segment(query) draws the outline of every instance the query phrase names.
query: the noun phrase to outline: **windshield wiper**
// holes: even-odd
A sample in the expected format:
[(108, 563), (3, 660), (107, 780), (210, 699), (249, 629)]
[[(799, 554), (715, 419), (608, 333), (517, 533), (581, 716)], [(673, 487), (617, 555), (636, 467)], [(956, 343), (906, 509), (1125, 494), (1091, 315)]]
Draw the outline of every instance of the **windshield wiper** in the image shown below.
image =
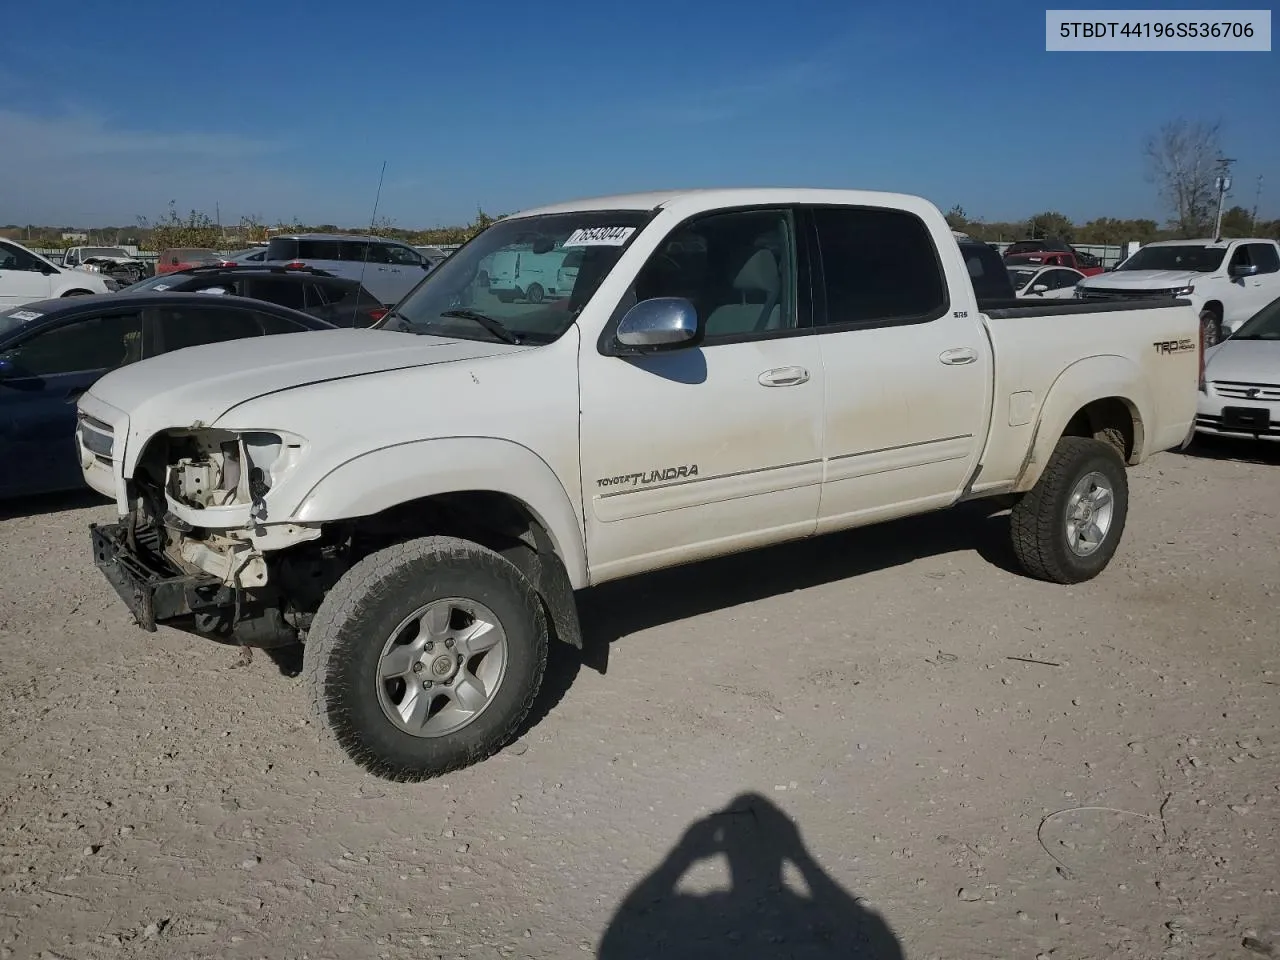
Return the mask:
[(508, 330), (501, 322), (482, 313), (468, 308), (459, 308), (442, 311), (440, 316), (445, 317), (467, 319), (474, 321), (483, 327), (497, 338), (507, 343), (514, 345), (522, 344), (521, 337)]

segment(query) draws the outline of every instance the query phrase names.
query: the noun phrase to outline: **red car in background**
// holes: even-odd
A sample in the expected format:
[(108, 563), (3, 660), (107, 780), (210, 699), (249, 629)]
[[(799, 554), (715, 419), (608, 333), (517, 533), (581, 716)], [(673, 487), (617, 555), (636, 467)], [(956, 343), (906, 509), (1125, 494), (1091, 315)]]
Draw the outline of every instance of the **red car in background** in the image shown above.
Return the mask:
[(1105, 269), (1096, 257), (1079, 254), (1075, 251), (1044, 250), (1039, 252), (1012, 254), (1006, 253), (1004, 259), (1006, 266), (1057, 266), (1073, 268), (1086, 276), (1091, 276), (1103, 273)]
[(222, 265), (222, 257), (218, 252), (207, 248), (171, 248), (161, 252), (155, 270), (156, 275), (162, 275), (201, 266)]

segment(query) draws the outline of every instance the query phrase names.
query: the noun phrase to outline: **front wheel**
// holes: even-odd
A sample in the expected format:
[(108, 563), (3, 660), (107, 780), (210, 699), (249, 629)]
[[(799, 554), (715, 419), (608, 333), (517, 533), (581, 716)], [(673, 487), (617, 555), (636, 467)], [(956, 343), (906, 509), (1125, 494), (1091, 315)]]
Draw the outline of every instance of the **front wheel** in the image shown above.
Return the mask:
[(428, 537), (387, 548), (362, 559), (332, 588), (318, 610), (304, 647), (304, 669), (311, 685), (314, 711), (321, 725), (356, 764), (378, 776), (397, 781), (420, 781), (479, 762), (503, 747), (528, 713), (541, 683), (547, 657), (548, 629), (540, 600), (522, 573), (502, 556), (470, 542), (446, 537)]
[(1097, 576), (1107, 566), (1116, 551), (1126, 523), (1128, 499), (1127, 477), (1123, 458), (1114, 443), (1088, 438), (1061, 437), (1036, 485), (1012, 508), (1011, 525), (1013, 548), (1021, 566), (1031, 577), (1063, 584), (1083, 582)]

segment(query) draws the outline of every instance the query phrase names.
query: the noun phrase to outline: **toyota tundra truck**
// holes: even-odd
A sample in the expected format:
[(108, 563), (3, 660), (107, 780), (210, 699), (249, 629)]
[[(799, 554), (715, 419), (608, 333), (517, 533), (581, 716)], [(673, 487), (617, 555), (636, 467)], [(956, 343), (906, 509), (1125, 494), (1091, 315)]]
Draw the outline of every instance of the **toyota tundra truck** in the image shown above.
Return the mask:
[[(483, 760), (510, 740), (538, 694), (550, 642), (584, 643), (574, 598), (591, 586), (661, 568), (940, 509), (975, 498), (1003, 498), (1011, 507), (1012, 547), (1028, 575), (1065, 585), (1090, 580), (1106, 568), (1122, 538), (1129, 502), (1126, 468), (1186, 442), (1193, 434), (1202, 348), (1196, 312), (1184, 300), (1043, 303), (976, 299), (972, 263), (933, 204), (904, 194), (806, 189), (724, 189), (611, 197), (539, 208), (496, 221), (435, 270), (374, 327), (216, 343), (142, 361), (101, 378), (79, 401), (78, 445), (87, 482), (115, 500), (119, 520), (90, 529), (95, 561), (143, 629), (165, 625), (250, 648), (303, 643), (303, 666), (319, 727), (356, 763), (378, 777), (418, 781)], [(480, 265), (513, 250), (578, 252), (578, 272), (567, 298), (540, 304), (508, 303), (489, 293)]]

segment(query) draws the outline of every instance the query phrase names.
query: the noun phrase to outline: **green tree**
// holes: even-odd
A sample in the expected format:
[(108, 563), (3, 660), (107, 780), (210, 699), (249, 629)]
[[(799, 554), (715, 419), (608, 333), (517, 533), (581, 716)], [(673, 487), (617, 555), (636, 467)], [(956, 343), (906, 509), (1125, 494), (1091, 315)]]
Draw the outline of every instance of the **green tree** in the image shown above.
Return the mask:
[(1221, 236), (1232, 238), (1253, 237), (1254, 226), (1253, 219), (1249, 211), (1237, 204), (1224, 212), (1221, 227)]
[(223, 241), (222, 231), (210, 216), (193, 209), (184, 217), (177, 213), (176, 202), (171, 200), (166, 214), (153, 222), (144, 217), (138, 217), (139, 228), (150, 231), (151, 244), (155, 250), (192, 247), (217, 249)]
[(963, 207), (958, 204), (950, 209), (945, 216), (946, 221), (951, 229), (962, 232), (968, 232), (969, 220), (966, 212)]
[(1031, 216), (1028, 222), (1028, 229), (1029, 237), (1035, 239), (1051, 238), (1064, 240), (1069, 242), (1073, 239), (1075, 231), (1074, 223), (1065, 215), (1055, 211), (1048, 211)]

